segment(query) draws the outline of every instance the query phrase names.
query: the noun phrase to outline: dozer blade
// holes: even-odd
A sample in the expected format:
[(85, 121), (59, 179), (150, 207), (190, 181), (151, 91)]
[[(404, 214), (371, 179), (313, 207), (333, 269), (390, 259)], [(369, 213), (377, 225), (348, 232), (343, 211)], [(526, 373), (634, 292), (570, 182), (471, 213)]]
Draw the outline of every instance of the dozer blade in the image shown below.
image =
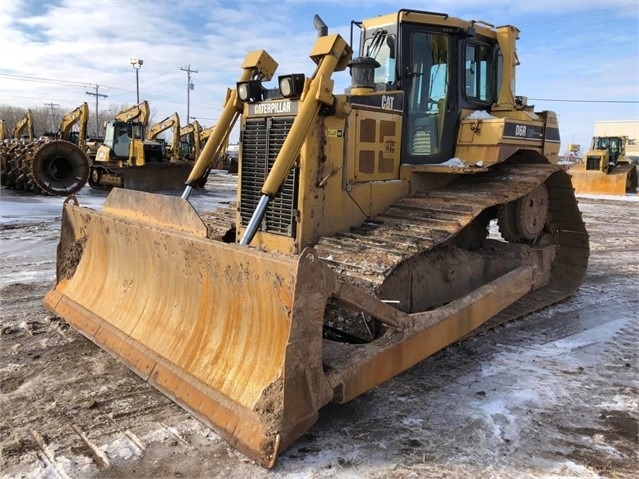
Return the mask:
[(574, 169), (569, 170), (572, 180), (573, 185), (577, 194), (591, 194), (624, 195), (627, 193), (634, 193), (637, 187), (637, 169), (635, 165), (629, 164), (621, 164), (614, 168), (610, 173), (606, 173), (599, 171), (580, 169)]
[(156, 191), (178, 191), (183, 189), (186, 181), (193, 167), (193, 163), (148, 163), (142, 166), (124, 168), (122, 173), (123, 179), (123, 187), (127, 189), (151, 192)]
[(131, 190), (148, 191), (177, 191), (183, 189), (187, 179), (193, 168), (193, 163), (147, 163), (146, 165), (127, 168), (124, 173), (124, 187)]
[(99, 345), (126, 363), (131, 369), (219, 433), (230, 444), (263, 466), (272, 467), (279, 451), (301, 436), (316, 420), (320, 403), (327, 403), (328, 385), (321, 368), (322, 317), (328, 293), (323, 286), (321, 262), (312, 250), (294, 258), (206, 239), (206, 227), (188, 201), (177, 198), (114, 188), (100, 212), (79, 207), (72, 197), (65, 202), (58, 256), (58, 282), (45, 298), (45, 305)]

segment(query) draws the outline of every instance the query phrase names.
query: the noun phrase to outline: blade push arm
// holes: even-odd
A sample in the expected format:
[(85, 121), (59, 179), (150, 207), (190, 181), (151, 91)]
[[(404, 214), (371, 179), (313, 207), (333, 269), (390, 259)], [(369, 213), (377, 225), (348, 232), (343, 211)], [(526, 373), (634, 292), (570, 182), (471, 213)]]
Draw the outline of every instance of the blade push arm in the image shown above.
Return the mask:
[(284, 182), (297, 157), (311, 125), (317, 116), (322, 105), (330, 105), (334, 103), (332, 73), (345, 69), (353, 51), (345, 40), (339, 35), (331, 35), (318, 38), (310, 56), (318, 65), (315, 72), (302, 96), (301, 106), (288, 135), (262, 188), (262, 196), (241, 239), (240, 244), (245, 245), (250, 244), (265, 213), (270, 200), (276, 196)]
[[(204, 175), (208, 168), (227, 140), (232, 128), (243, 109), (244, 103), (237, 96), (236, 88), (228, 91), (226, 101), (221, 115), (194, 166), (189, 177), (186, 182), (187, 186), (182, 196), (186, 200), (189, 196), (193, 187)], [(242, 82), (255, 78), (270, 80), (277, 69), (278, 64), (265, 50), (250, 52), (246, 57), (242, 65), (243, 70), (238, 81)]]

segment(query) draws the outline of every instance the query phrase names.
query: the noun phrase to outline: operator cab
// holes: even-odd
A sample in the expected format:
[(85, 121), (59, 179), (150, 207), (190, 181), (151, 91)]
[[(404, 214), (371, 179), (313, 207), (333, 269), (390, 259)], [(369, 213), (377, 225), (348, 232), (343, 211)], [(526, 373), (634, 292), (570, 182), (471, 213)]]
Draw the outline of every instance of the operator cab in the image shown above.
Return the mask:
[(594, 137), (592, 141), (592, 150), (604, 150), (608, 152), (609, 156), (609, 161), (608, 165), (609, 169), (613, 168), (617, 163), (619, 157), (625, 154), (624, 139), (620, 137)]
[(118, 121), (106, 123), (105, 137), (104, 144), (110, 148), (115, 159), (122, 160), (129, 158), (131, 139), (141, 140), (144, 136), (144, 130), (143, 125)]
[(359, 63), (370, 64), (362, 59), (372, 59), (376, 62), (370, 86), (374, 92), (401, 92), (403, 108), (403, 148), (401, 159), (403, 164), (433, 164), (445, 162), (453, 157), (459, 121), (462, 109), (490, 111), (492, 105), (496, 100), (499, 89), (503, 62), (497, 40), (477, 34), (473, 23), (449, 20), (448, 15), (430, 12), (401, 10), (398, 14), (391, 17), (393, 21), (384, 24), (382, 19), (362, 23), (353, 21), (352, 26), (360, 27), (360, 57), (351, 63), (351, 74), (355, 80)]

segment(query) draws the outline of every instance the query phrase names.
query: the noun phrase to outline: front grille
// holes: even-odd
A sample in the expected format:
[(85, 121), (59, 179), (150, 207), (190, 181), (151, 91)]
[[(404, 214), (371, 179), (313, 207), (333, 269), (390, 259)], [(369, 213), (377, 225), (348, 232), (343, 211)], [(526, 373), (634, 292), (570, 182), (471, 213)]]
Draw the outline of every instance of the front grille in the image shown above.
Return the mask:
[[(261, 197), (261, 189), (267, 176), (273, 165), (291, 127), (294, 117), (278, 118), (250, 118), (246, 120), (245, 128), (242, 134), (241, 181), (241, 198), (240, 205), (241, 223), (243, 227), (247, 226), (256, 208)], [(297, 199), (298, 170), (295, 166), (289, 173), (283, 187), (277, 197), (270, 202), (260, 228), (261, 231), (288, 236), (295, 237), (295, 218)]]
[(600, 170), (601, 157), (597, 156), (587, 156), (586, 169), (587, 170)]

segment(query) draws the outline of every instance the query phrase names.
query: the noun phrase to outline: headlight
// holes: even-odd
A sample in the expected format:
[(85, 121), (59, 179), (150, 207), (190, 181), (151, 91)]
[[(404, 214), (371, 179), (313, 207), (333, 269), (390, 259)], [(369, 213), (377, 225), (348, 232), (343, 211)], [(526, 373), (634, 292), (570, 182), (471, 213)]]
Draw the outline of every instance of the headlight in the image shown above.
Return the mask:
[(248, 84), (244, 83), (238, 83), (237, 86), (237, 90), (238, 96), (242, 101), (246, 102), (249, 98), (249, 93)]
[(260, 80), (252, 80), (244, 82), (237, 82), (237, 93), (240, 100), (244, 102), (254, 102), (262, 100), (262, 85)]
[(278, 77), (280, 91), (283, 97), (288, 98), (295, 97), (299, 97), (303, 91), (305, 80), (305, 74), (291, 74), (289, 75), (284, 75)]

